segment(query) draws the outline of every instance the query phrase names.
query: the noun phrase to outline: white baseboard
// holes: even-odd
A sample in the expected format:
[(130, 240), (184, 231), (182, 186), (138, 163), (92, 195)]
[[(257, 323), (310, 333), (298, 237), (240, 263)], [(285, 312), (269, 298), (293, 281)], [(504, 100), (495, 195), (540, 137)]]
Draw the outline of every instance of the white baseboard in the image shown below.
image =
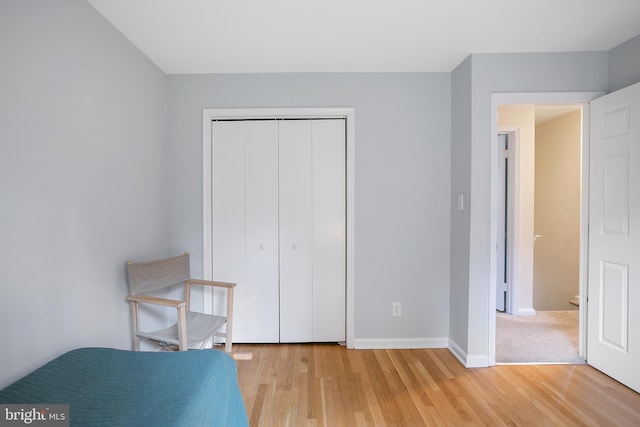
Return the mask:
[(447, 338), (430, 338), (382, 339), (373, 338), (369, 339), (354, 339), (354, 349), (420, 349), (443, 348), (448, 348), (459, 361), (467, 368), (472, 368), (485, 367), (489, 366), (489, 357), (486, 355), (467, 355), (457, 343)]
[(455, 342), (449, 339), (449, 343), (448, 348), (455, 357), (460, 361), (463, 366), (466, 366), (466, 362), (467, 356), (465, 351)]
[(467, 357), (467, 361), (465, 365), (466, 368), (479, 368), (488, 367), (489, 365), (489, 357), (486, 355), (468, 355)]
[(448, 348), (457, 359), (467, 368), (472, 368), (489, 367), (489, 359), (488, 355), (469, 355), (455, 342), (449, 339), (449, 344)]
[(447, 348), (448, 344), (448, 338), (387, 338), (385, 339), (372, 338), (368, 339), (354, 339), (354, 349), (419, 349), (442, 348)]
[(537, 314), (536, 313), (535, 309), (531, 308), (520, 308), (519, 310), (518, 308), (516, 315), (519, 316), (534, 316)]

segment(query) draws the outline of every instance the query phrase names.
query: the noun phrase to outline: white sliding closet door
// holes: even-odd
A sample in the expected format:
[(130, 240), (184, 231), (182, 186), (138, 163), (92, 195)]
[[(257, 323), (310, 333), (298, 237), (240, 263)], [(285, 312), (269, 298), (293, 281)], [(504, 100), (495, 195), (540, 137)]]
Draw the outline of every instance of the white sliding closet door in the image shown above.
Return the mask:
[(269, 120), (221, 121), (212, 123), (213, 277), (217, 280), (234, 282), (238, 285), (235, 291), (233, 333), (235, 342), (329, 342), (345, 340), (346, 296), (346, 162), (345, 119), (300, 120)]
[(235, 282), (238, 286), (235, 291), (233, 333), (235, 342), (279, 342), (278, 282), (278, 130), (276, 121), (222, 121), (212, 123), (213, 153), (213, 273), (215, 280)]
[[(213, 264), (212, 268), (215, 280), (238, 283), (235, 292), (235, 300), (243, 300), (246, 294), (245, 265), (245, 216), (237, 214), (245, 211), (245, 165), (244, 128), (241, 122), (212, 122), (212, 182), (213, 200), (212, 204), (213, 212)], [(234, 304), (234, 320), (246, 318), (246, 310), (244, 305)], [(233, 339), (242, 338), (246, 329), (234, 321)], [(240, 234), (243, 239), (237, 239)], [(214, 296), (214, 301), (220, 300)]]
[(273, 121), (245, 121), (246, 131), (246, 155), (245, 159), (246, 171), (246, 279), (247, 285), (246, 308), (247, 312), (246, 321), (246, 342), (278, 342), (279, 337), (278, 298), (278, 137), (277, 124)]
[(345, 120), (318, 120), (312, 122), (313, 194), (312, 200), (313, 208), (313, 342), (331, 341), (345, 341), (346, 320), (346, 172)]
[(313, 250), (312, 183), (312, 154), (311, 121), (306, 120), (280, 122), (279, 157), (279, 174), (280, 266), (280, 342), (296, 342), (313, 341), (313, 313), (312, 308), (313, 300), (312, 273)]
[(280, 123), (279, 157), (280, 161), (279, 204), (280, 222), (280, 342), (300, 342), (343, 341), (345, 337), (345, 135), (344, 120), (331, 120), (308, 120), (284, 121)]

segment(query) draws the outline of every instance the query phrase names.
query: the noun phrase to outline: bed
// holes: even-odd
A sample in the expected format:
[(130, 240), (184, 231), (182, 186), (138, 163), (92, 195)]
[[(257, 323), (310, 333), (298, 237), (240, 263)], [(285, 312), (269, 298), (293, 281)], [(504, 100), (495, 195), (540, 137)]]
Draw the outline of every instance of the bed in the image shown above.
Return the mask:
[(223, 351), (209, 350), (182, 352), (137, 352), (105, 348), (82, 348), (67, 352), (9, 386), (0, 392), (0, 404), (26, 403), (69, 404), (69, 418), (71, 426), (133, 426), (137, 425), (170, 426), (248, 426), (244, 403), (238, 386), (236, 365), (234, 360)]

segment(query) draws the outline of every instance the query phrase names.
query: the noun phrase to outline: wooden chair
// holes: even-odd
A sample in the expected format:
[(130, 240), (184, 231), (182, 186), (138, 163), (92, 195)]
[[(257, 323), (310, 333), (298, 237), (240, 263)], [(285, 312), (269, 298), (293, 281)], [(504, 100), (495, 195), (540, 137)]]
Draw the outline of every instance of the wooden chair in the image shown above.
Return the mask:
[[(175, 257), (154, 261), (136, 263), (127, 262), (126, 266), (127, 278), (130, 294), (126, 299), (130, 305), (132, 324), (133, 350), (140, 351), (140, 339), (144, 338), (161, 346), (165, 349), (184, 351), (190, 349), (202, 349), (210, 339), (213, 346), (213, 336), (225, 337), (225, 352), (231, 353), (232, 347), (232, 325), (233, 291), (237, 284), (194, 279), (190, 279), (190, 268), (189, 253)], [(226, 289), (226, 315), (213, 315), (190, 311), (190, 301), (191, 287), (194, 285), (217, 287)], [(177, 322), (169, 328), (151, 332), (144, 332), (139, 329), (138, 308), (139, 303), (160, 305), (175, 308), (177, 312)], [(151, 292), (169, 288), (178, 284), (184, 284), (184, 300), (178, 300), (163, 298), (146, 294)], [(221, 329), (226, 323), (226, 327), (223, 333)]]

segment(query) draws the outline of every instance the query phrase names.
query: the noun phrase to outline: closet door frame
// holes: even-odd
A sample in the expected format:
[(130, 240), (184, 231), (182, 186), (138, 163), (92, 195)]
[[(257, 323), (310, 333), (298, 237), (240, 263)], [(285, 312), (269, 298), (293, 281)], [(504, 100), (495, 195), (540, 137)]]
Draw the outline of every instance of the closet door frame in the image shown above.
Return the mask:
[[(326, 118), (345, 119), (346, 134), (346, 253), (346, 348), (354, 348), (354, 207), (354, 198), (355, 133), (354, 129), (355, 121), (355, 109), (351, 107), (321, 107), (317, 108), (203, 108), (203, 279), (213, 280), (213, 254), (212, 223), (213, 215), (212, 160), (212, 122), (216, 120), (269, 119), (317, 119)], [(210, 290), (205, 289), (204, 298), (204, 310), (207, 314), (212, 312), (213, 296)]]

